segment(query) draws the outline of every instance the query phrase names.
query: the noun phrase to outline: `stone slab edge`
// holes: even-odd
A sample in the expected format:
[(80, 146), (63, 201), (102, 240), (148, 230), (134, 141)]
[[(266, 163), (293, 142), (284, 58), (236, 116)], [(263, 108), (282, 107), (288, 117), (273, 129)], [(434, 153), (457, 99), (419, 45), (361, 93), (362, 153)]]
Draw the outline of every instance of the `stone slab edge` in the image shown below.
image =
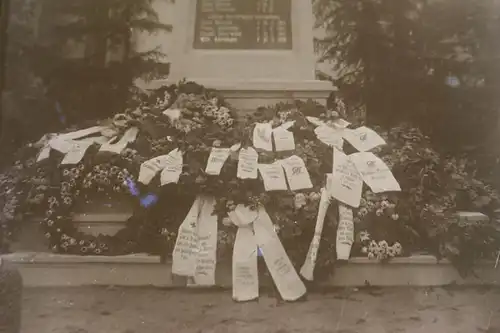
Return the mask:
[[(170, 262), (160, 263), (160, 257), (144, 254), (138, 254), (114, 257), (59, 255), (47, 253), (15, 253), (2, 256), (2, 258), (15, 264), (19, 269), (23, 278), (25, 286), (30, 287), (114, 286), (180, 288), (186, 286), (186, 279), (172, 274)], [(439, 261), (433, 256), (423, 255), (406, 258), (397, 258), (387, 264), (383, 264), (364, 258), (353, 258), (348, 264), (335, 268), (335, 273), (331, 276), (321, 280), (308, 283), (312, 289), (326, 289), (334, 287), (391, 286), (412, 286), (416, 287), (433, 286), (441, 286), (453, 284), (462, 285), (500, 285), (500, 268), (495, 270), (494, 263), (486, 262), (478, 265), (476, 272), (478, 277), (462, 278), (447, 260)], [(216, 272), (216, 288), (232, 288), (231, 267), (227, 265), (219, 265)], [(265, 288), (271, 285), (270, 279), (265, 279), (259, 284)], [(188, 289), (203, 290), (208, 288), (200, 287), (188, 287)]]

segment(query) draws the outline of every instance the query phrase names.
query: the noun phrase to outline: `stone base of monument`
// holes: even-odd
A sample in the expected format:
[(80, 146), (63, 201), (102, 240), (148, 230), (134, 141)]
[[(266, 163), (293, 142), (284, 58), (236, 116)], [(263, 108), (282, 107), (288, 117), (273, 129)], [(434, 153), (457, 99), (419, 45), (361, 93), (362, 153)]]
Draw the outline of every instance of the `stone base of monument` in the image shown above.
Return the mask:
[[(311, 80), (303, 81), (267, 80), (263, 79), (238, 81), (232, 80), (189, 78), (189, 80), (202, 85), (208, 88), (215, 89), (234, 107), (242, 111), (255, 110), (256, 108), (274, 105), (280, 102), (293, 102), (297, 100), (312, 100), (324, 105), (327, 99), (334, 90), (332, 83), (328, 81)], [(158, 80), (151, 83), (145, 88), (154, 89), (173, 82)]]
[[(161, 263), (160, 257), (141, 254), (114, 257), (57, 255), (46, 253), (16, 253), (3, 256), (3, 259), (11, 262), (19, 269), (26, 287), (51, 287), (95, 285), (114, 286), (150, 286), (172, 288), (185, 286), (186, 279), (172, 274), (171, 269), (171, 262)], [(397, 258), (386, 264), (364, 258), (353, 258), (345, 265), (335, 268), (335, 274), (328, 278), (312, 283), (319, 288), (339, 287), (386, 286), (443, 286), (452, 284), (463, 285), (500, 285), (500, 269), (496, 269), (494, 262), (485, 262), (478, 265), (476, 272), (476, 277), (461, 278), (454, 267), (447, 261), (438, 261), (433, 256), (421, 255), (407, 258)], [(230, 264), (219, 264), (217, 270), (217, 288), (230, 288), (232, 283)], [(261, 286), (270, 286), (270, 279), (261, 281)]]
[[(97, 236), (101, 234), (113, 236), (126, 226), (125, 224), (132, 214), (129, 201), (118, 196), (112, 198), (102, 195), (94, 197), (92, 202), (78, 203), (72, 218), (79, 231), (90, 235)], [(49, 252), (47, 242), (39, 223), (43, 217), (38, 217), (23, 222), (22, 228), (18, 238), (11, 246), (11, 251), (16, 252)]]

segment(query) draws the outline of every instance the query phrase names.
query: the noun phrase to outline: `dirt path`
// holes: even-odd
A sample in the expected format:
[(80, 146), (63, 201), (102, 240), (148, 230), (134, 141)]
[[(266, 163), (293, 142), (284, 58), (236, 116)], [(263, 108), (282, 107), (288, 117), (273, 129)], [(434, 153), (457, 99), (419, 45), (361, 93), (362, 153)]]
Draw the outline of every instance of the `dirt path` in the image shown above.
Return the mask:
[(23, 333), (217, 333), (313, 333), (383, 333), (421, 332), (438, 333), (500, 333), (500, 289), (421, 289), (399, 288), (366, 291), (342, 290), (326, 294), (313, 294), (304, 302), (289, 304), (278, 304), (272, 296), (263, 295), (259, 301), (245, 304), (233, 303), (230, 292), (188, 292), (150, 289), (68, 288), (52, 289), (27, 289), (24, 294)]

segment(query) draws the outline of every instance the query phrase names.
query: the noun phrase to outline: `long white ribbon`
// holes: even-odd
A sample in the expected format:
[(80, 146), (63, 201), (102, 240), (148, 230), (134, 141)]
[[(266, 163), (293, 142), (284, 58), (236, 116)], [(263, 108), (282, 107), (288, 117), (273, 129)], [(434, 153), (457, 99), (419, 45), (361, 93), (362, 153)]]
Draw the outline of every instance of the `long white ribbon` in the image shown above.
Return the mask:
[(215, 276), (217, 257), (217, 241), (218, 237), (217, 230), (217, 216), (213, 214), (215, 206), (215, 198), (211, 197), (204, 197), (198, 223), (198, 244), (199, 250), (197, 254), (196, 268), (194, 276), (194, 281), (196, 285), (203, 286), (211, 286), (215, 285)]
[(243, 227), (238, 228), (233, 250), (232, 267), (232, 281), (233, 285), (232, 289), (233, 299), (236, 301), (249, 301), (257, 299), (259, 295), (258, 264), (257, 266), (257, 246), (254, 234), (251, 226)]
[(235, 210), (228, 213), (229, 218), (238, 228), (234, 245), (233, 250), (232, 266), (233, 298), (236, 301), (249, 301), (259, 298), (259, 287), (257, 257), (257, 245), (253, 229), (253, 222), (258, 218), (258, 213), (242, 205), (238, 205)]
[(308, 252), (304, 263), (301, 268), (300, 273), (306, 280), (311, 281), (314, 279), (314, 269), (316, 264), (317, 256), (320, 245), (324, 223), (326, 216), (327, 211), (330, 205), (330, 200), (329, 193), (324, 187), (322, 190), (319, 208), (316, 222), (314, 235), (310, 244)]
[(336, 247), (337, 257), (338, 260), (347, 260), (349, 259), (352, 246), (354, 239), (354, 231), (353, 212), (351, 208), (339, 202), (339, 219), (337, 231)]
[(89, 128), (63, 134), (58, 135), (57, 138), (65, 140), (73, 140), (77, 139), (93, 134), (100, 132), (106, 129), (108, 127), (104, 126), (94, 126)]
[(126, 148), (128, 144), (135, 141), (138, 135), (139, 129), (134, 127), (127, 129), (122, 138), (118, 142), (114, 143), (112, 142), (116, 141), (116, 137), (113, 138), (106, 143), (102, 145), (99, 151), (102, 152), (109, 152), (119, 154)]
[(177, 275), (186, 276), (194, 276), (196, 271), (198, 254), (198, 219), (202, 202), (200, 197), (197, 197), (183, 222), (178, 229), (178, 233), (172, 256), (173, 261), (172, 266), (172, 273)]
[(306, 292), (306, 288), (292, 264), (285, 250), (274, 229), (273, 224), (271, 219), (265, 210), (262, 206), (258, 208), (258, 215), (257, 219), (254, 223), (254, 230), (257, 243), (262, 253), (267, 266), (270, 273), (282, 298), (287, 301), (295, 301), (302, 297)]

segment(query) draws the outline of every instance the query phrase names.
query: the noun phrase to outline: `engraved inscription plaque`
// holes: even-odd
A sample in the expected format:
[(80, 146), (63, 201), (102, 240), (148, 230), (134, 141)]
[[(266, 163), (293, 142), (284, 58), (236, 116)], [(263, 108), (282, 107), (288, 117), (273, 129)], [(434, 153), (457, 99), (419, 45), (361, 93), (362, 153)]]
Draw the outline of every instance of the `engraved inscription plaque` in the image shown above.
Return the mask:
[(197, 0), (195, 23), (194, 49), (261, 50), (292, 50), (291, 4), (291, 0)]

